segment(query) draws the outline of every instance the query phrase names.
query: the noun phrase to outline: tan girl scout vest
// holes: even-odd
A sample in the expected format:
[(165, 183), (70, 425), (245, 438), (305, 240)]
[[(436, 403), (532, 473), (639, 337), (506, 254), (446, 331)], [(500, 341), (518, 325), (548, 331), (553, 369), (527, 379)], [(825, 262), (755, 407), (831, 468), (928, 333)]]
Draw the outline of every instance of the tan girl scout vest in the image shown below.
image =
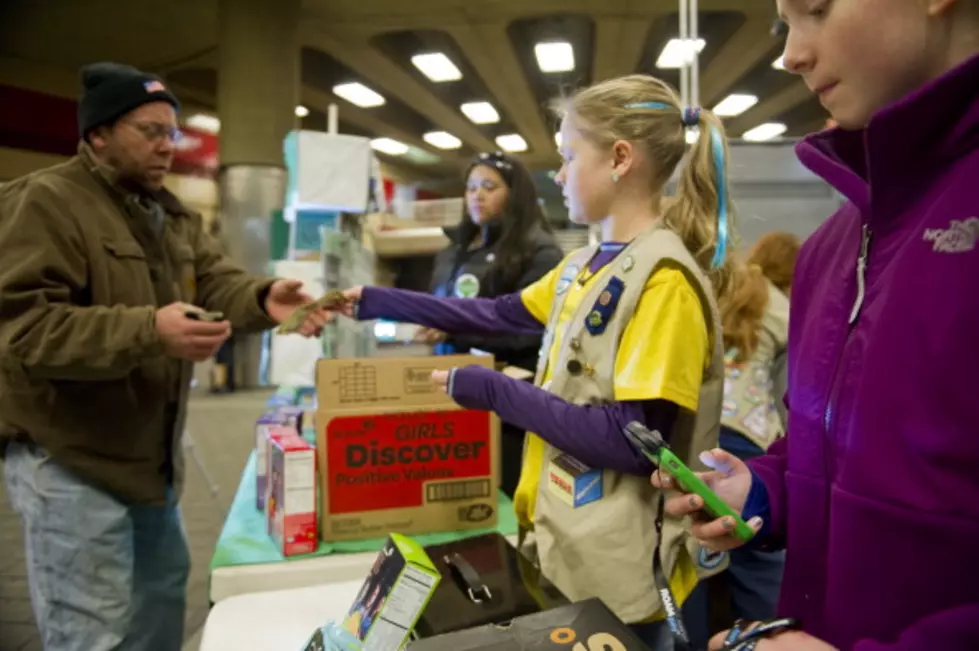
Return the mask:
[[(658, 493), (647, 477), (631, 476), (608, 470), (593, 470), (546, 443), (534, 514), (533, 545), (526, 550), (537, 555), (542, 573), (573, 601), (599, 596), (616, 615), (629, 624), (648, 620), (662, 605), (653, 580), (652, 557), (658, 539), (654, 526)], [(603, 270), (568, 325), (550, 381), (544, 389), (575, 404), (601, 404), (613, 402), (614, 363), (618, 342), (635, 309), (648, 278), (661, 261), (668, 259), (684, 267), (702, 302), (713, 342), (711, 359), (700, 391), (698, 415), (681, 412), (670, 438), (672, 449), (694, 469), (704, 469), (697, 460), (698, 453), (717, 446), (723, 377), (723, 359), (718, 312), (709, 283), (676, 234), (658, 226), (635, 239)], [(686, 521), (667, 518), (661, 554), (667, 578), (672, 576), (681, 548), (689, 543), (692, 550), (700, 549), (686, 531)], [(538, 386), (545, 374), (556, 324), (566, 296), (559, 295), (552, 306), (537, 373)], [(588, 247), (569, 256), (564, 273), (585, 267), (598, 247)], [(593, 325), (605, 319), (604, 330), (593, 335), (588, 328), (589, 319)], [(610, 288), (620, 292), (617, 301), (604, 292)], [(579, 496), (590, 493), (591, 500), (579, 506)], [(711, 570), (721, 571), (723, 562), (717, 562)]]
[(725, 357), (724, 397), (722, 407), (722, 425), (740, 433), (764, 450), (784, 434), (785, 429), (776, 406), (776, 401), (783, 398), (774, 391), (772, 371), (775, 359), (785, 348), (788, 336), (789, 300), (779, 289), (769, 283), (769, 299), (762, 325), (757, 349), (750, 359), (740, 364), (734, 361), (737, 350), (728, 351)]

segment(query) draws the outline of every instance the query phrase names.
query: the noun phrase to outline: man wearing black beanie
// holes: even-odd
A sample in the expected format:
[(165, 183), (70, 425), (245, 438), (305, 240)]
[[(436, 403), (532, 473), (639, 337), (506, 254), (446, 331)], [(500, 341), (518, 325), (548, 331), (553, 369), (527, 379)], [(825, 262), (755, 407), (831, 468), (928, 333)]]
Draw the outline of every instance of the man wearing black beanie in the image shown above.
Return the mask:
[[(179, 651), (182, 643), (189, 556), (178, 507), (183, 471), (181, 445), (193, 363), (208, 360), (231, 334), (272, 328), (309, 300), (296, 281), (251, 277), (223, 255), (198, 216), (164, 188), (178, 135), (177, 100), (161, 79), (122, 64), (101, 63), (83, 67), (78, 117), (81, 141), (75, 158), (0, 186), (0, 247), (7, 262), (0, 269), (0, 452), (4, 456), (8, 495), (22, 520), (35, 618), (47, 651)], [(327, 320), (324, 313), (310, 315), (299, 332), (308, 336), (318, 333)]]

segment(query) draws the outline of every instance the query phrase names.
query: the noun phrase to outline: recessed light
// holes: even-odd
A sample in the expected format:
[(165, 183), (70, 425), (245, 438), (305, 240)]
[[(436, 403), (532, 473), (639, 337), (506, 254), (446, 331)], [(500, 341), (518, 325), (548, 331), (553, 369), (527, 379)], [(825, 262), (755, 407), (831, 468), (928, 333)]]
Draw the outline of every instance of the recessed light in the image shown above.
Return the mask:
[(398, 141), (388, 138), (378, 138), (370, 141), (370, 146), (377, 151), (391, 155), (398, 156), (408, 153), (410, 147)]
[(471, 102), (460, 105), (461, 110), (474, 124), (490, 124), (499, 122), (500, 117), (493, 105), (487, 102)]
[(309, 114), (309, 109), (302, 105), (298, 105), (295, 109), (295, 115), (300, 118), (306, 118)]
[(784, 59), (784, 55), (779, 57), (772, 63), (772, 67), (779, 70), (786, 70), (785, 65)]
[(696, 40), (690, 39), (670, 39), (662, 51), (657, 61), (656, 66), (662, 69), (671, 69), (680, 68), (692, 62), (696, 53), (702, 52), (706, 44), (706, 40), (697, 38)]
[(739, 115), (743, 113), (758, 103), (759, 100), (757, 96), (748, 94), (730, 94), (714, 107), (713, 112), (717, 115), (723, 117), (731, 117)]
[(524, 138), (518, 134), (507, 134), (496, 137), (496, 143), (504, 150), (510, 152), (522, 152), (527, 150), (528, 146)]
[(352, 82), (338, 85), (333, 87), (333, 93), (338, 96), (359, 107), (366, 108), (370, 108), (384, 105), (386, 100), (382, 96), (366, 86), (357, 82)]
[(574, 52), (571, 44), (567, 42), (549, 42), (545, 43), (538, 43), (535, 47), (535, 54), (541, 71), (547, 73), (574, 71), (575, 65)]
[(194, 114), (188, 117), (185, 122), (187, 126), (210, 133), (219, 133), (221, 124), (220, 119), (214, 116), (198, 113), (200, 114)]
[(779, 137), (787, 131), (787, 125), (780, 123), (764, 123), (745, 132), (742, 136), (742, 140), (757, 142), (771, 140)]
[(435, 147), (444, 150), (457, 149), (461, 147), (462, 143), (460, 139), (449, 133), (444, 131), (435, 131), (424, 134), (423, 138), (426, 142)]
[(461, 79), (462, 75), (460, 71), (452, 61), (444, 54), (439, 52), (416, 55), (412, 57), (411, 61), (424, 75), (433, 82), (442, 82), (455, 81)]

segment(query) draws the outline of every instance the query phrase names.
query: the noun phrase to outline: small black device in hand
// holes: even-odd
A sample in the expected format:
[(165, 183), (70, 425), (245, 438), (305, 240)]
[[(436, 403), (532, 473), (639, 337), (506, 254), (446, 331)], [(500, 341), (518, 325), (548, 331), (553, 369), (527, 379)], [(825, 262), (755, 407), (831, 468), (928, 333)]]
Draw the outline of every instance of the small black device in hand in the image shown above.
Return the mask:
[(184, 313), (187, 318), (204, 322), (219, 322), (224, 320), (224, 315), (220, 312), (196, 311), (192, 310), (188, 310)]

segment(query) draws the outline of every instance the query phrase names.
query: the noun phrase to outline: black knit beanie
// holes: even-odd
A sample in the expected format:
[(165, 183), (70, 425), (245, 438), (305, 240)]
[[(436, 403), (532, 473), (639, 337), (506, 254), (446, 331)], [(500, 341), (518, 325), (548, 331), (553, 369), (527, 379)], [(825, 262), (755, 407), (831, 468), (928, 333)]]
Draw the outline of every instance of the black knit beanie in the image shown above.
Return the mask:
[(125, 114), (147, 103), (161, 101), (169, 102), (175, 109), (179, 111), (179, 102), (158, 77), (127, 65), (109, 62), (102, 62), (84, 66), (80, 72), (83, 90), (78, 106), (78, 118), (80, 135), (83, 140), (91, 131), (100, 126), (112, 124)]

